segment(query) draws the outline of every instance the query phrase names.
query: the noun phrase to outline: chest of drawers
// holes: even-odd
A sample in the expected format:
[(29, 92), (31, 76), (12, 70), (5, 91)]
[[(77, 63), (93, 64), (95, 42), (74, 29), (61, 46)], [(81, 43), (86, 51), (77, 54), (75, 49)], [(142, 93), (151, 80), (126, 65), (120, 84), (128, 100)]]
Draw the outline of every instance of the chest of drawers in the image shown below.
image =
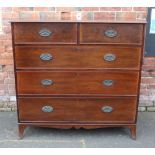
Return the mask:
[(136, 129), (137, 113), (141, 72), (142, 59), (143, 53), (144, 39), (145, 23), (141, 22), (105, 22), (101, 21), (95, 22), (52, 21), (36, 22), (15, 21), (11, 23), (12, 27), (12, 33), (14, 60), (14, 64), (16, 85), (16, 91), (18, 114), (19, 137), (23, 138), (24, 129), (29, 126), (47, 127), (56, 128), (84, 128), (89, 129), (94, 128), (117, 127), (128, 127), (131, 131), (132, 138), (136, 139)]

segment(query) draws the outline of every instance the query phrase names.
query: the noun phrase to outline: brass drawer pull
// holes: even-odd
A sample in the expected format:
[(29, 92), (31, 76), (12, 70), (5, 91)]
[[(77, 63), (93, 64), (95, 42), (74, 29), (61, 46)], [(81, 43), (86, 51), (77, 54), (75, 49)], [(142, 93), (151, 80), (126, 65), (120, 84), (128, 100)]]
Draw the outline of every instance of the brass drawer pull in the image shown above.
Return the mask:
[(112, 38), (117, 36), (118, 34), (116, 30), (112, 29), (109, 29), (104, 32), (105, 36)]
[(107, 113), (109, 113), (113, 111), (113, 108), (110, 106), (104, 106), (101, 108), (102, 112)]
[(53, 81), (48, 79), (45, 79), (41, 81), (41, 84), (45, 86), (48, 86), (53, 84), (54, 82)]
[(39, 32), (39, 35), (43, 37), (47, 37), (51, 35), (52, 33), (52, 32), (45, 28), (43, 30), (42, 28)]
[(47, 53), (44, 53), (40, 55), (40, 59), (44, 61), (48, 61), (53, 59), (53, 56), (52, 55)]
[(54, 108), (51, 106), (44, 106), (43, 108), (42, 106), (42, 111), (46, 113), (48, 113), (53, 112)]
[(104, 80), (103, 83), (103, 85), (108, 86), (112, 86), (113, 84), (113, 80)]
[(112, 61), (116, 60), (116, 56), (113, 54), (105, 54), (104, 56), (104, 60), (107, 61)]

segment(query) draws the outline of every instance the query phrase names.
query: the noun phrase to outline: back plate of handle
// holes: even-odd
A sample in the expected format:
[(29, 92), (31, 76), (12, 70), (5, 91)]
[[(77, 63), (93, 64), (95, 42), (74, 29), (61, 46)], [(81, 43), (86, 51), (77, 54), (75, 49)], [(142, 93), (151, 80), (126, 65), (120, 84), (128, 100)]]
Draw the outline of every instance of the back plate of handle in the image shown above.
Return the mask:
[(48, 86), (53, 84), (53, 81), (48, 79), (45, 79), (41, 81), (41, 84), (45, 86)]
[(103, 85), (108, 86), (112, 86), (113, 84), (113, 80), (105, 80), (101, 83), (103, 83)]
[(40, 55), (40, 59), (44, 61), (48, 61), (53, 59), (53, 56), (51, 54), (47, 53), (44, 53)]
[(116, 30), (112, 29), (109, 29), (104, 32), (105, 36), (112, 38), (117, 36), (118, 34)]
[(104, 60), (107, 61), (112, 61), (116, 60), (116, 56), (113, 54), (105, 54), (104, 56)]
[(39, 31), (39, 35), (43, 37), (47, 37), (51, 35), (53, 33), (51, 31), (45, 28), (44, 28)]
[(107, 113), (109, 113), (113, 111), (113, 108), (110, 106), (104, 106), (101, 108), (102, 112)]
[(54, 108), (51, 106), (44, 106), (43, 108), (42, 106), (42, 111), (46, 113), (48, 113), (53, 112)]

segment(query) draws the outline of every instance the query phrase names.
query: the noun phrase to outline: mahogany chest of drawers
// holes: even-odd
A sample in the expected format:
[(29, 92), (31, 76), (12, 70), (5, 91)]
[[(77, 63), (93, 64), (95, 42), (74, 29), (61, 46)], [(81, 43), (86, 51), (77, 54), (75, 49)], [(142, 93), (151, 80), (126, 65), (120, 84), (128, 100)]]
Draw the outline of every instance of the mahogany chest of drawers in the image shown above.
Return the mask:
[(136, 139), (136, 125), (140, 83), (144, 41), (145, 22), (105, 22), (101, 21), (95, 22), (53, 21), (22, 22), (15, 21), (11, 23), (12, 27), (12, 34), (14, 58), (14, 63), (16, 86), (16, 92), (18, 112), (18, 116), (19, 136), (22, 138), (25, 127), (32, 126), (58, 128), (84, 128), (89, 129), (93, 128), (116, 127), (128, 127), (131, 132), (132, 138)]

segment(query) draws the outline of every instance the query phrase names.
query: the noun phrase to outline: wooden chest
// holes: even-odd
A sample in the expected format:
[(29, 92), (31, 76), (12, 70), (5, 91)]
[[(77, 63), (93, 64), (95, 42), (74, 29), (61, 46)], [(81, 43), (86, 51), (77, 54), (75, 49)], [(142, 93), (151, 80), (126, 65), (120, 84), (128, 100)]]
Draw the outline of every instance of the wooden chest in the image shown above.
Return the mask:
[(79, 22), (71, 21), (45, 21), (27, 22), (15, 21), (11, 23), (12, 27), (12, 31), (14, 58), (18, 114), (19, 136), (22, 138), (24, 130), (27, 126), (49, 127), (56, 128), (85, 128), (89, 129), (93, 128), (116, 127), (128, 127), (131, 131), (132, 138), (136, 139), (136, 125), (140, 83), (144, 41), (145, 22), (107, 22), (101, 21), (95, 22), (83, 21)]

